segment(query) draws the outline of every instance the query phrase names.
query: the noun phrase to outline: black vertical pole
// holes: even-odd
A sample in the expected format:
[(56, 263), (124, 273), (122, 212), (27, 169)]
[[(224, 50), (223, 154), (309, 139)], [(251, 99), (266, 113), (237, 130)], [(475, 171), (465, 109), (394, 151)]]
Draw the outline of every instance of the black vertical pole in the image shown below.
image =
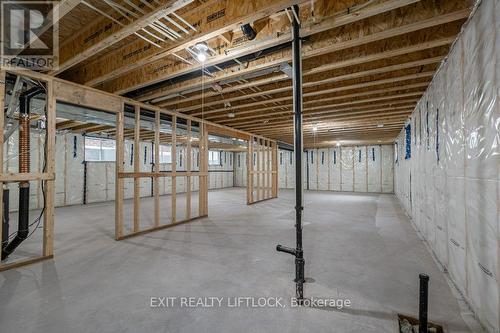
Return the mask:
[(425, 274), (419, 274), (420, 285), (419, 300), (419, 333), (428, 333), (428, 290), (429, 276)]
[(84, 168), (83, 173), (84, 171), (83, 178), (83, 204), (86, 205), (87, 203), (87, 180), (88, 166), (87, 161), (84, 160), (83, 163)]
[(5, 187), (3, 189), (3, 209), (2, 230), (2, 242), (1, 246), (2, 248), (7, 245), (7, 244), (9, 240), (9, 226), (10, 228), (9, 219), (9, 211), (10, 213), (9, 204), (9, 196), (10, 192), (9, 188)]
[[(295, 276), (296, 290), (296, 296), (300, 304), (303, 304), (304, 294), (304, 290), (303, 286), (305, 281), (304, 272), (305, 261), (303, 256), (302, 239), (302, 213), (303, 209), (302, 200), (303, 189), (302, 174), (302, 82), (301, 59), (301, 51), (300, 28), (299, 22), (294, 18), (292, 25), (293, 40), (292, 44), (293, 60), (293, 97), (294, 119), (294, 138), (295, 172), (295, 206), (296, 248), (294, 249), (278, 245), (277, 250), (295, 255), (295, 264), (296, 272)], [(294, 5), (293, 9), (298, 15), (299, 9), (297, 5)]]

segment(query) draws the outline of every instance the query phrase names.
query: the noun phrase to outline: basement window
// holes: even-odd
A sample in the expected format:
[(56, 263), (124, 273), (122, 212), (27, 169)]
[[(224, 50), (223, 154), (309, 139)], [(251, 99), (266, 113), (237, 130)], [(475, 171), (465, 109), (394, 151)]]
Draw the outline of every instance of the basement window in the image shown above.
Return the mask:
[(159, 163), (171, 163), (172, 161), (171, 151), (171, 147), (166, 145), (160, 145), (159, 148)]
[(209, 165), (221, 165), (221, 152), (219, 151), (209, 151)]
[(90, 137), (85, 137), (85, 161), (94, 161), (105, 162), (109, 161), (114, 162), (116, 158), (116, 147), (115, 140), (106, 139)]

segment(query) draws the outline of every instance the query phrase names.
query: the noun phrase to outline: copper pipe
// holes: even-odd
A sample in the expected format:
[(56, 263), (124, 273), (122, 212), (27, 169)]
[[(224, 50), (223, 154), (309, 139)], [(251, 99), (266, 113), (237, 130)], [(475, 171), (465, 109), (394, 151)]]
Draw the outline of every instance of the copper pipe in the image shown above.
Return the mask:
[(29, 115), (25, 114), (21, 114), (19, 121), (19, 173), (30, 173), (30, 119)]

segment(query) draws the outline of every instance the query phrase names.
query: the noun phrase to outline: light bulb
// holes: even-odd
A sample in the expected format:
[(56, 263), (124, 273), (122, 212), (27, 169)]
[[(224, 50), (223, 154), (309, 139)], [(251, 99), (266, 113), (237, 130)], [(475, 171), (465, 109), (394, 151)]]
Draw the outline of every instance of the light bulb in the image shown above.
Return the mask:
[(199, 52), (197, 55), (197, 59), (201, 62), (205, 62), (205, 61), (207, 58), (206, 54), (202, 52)]

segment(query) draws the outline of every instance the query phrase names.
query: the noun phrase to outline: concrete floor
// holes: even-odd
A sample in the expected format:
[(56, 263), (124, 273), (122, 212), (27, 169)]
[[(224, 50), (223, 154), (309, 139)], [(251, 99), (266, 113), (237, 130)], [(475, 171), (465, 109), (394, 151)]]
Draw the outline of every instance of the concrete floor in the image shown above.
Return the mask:
[[(114, 202), (56, 209), (55, 260), (0, 273), (0, 332), (9, 332), (326, 332), (396, 332), (396, 312), (414, 315), (418, 313), (418, 273), (425, 272), (430, 275), (430, 319), (445, 325), (449, 332), (469, 332), (460, 315), (459, 306), (444, 278), (412, 227), (393, 195), (307, 192), (305, 196), (304, 241), (306, 264), (306, 275), (313, 282), (306, 284), (306, 296), (344, 298), (352, 301), (352, 307), (340, 310), (333, 308), (202, 308), (162, 308), (150, 308), (150, 296), (234, 297), (238, 296), (283, 297), (286, 304), (294, 293), (294, 264), (292, 256), (274, 251), (277, 243), (294, 246), (293, 190), (280, 190), (280, 198), (249, 206), (245, 204), (245, 188), (232, 188), (209, 192), (210, 217), (172, 228), (118, 242), (113, 240)], [(152, 206), (152, 200), (145, 199), (142, 207)]]

